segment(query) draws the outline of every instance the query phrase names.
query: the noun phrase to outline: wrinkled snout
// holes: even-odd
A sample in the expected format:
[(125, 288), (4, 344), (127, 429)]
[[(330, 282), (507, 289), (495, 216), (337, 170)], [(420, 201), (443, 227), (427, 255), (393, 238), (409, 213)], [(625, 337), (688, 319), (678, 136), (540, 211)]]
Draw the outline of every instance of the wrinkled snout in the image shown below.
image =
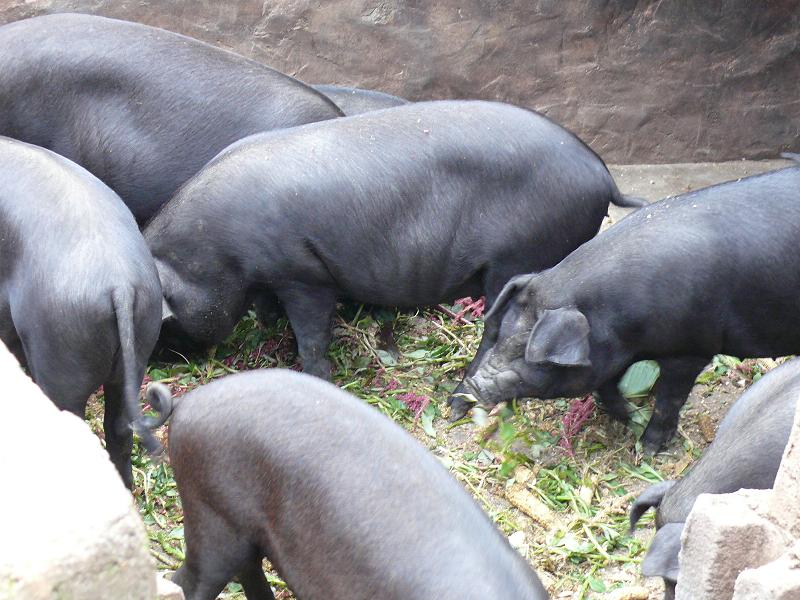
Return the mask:
[(485, 361), (474, 374), (465, 378), (456, 389), (448, 401), (451, 408), (450, 421), (456, 421), (464, 417), (473, 406), (480, 405), (486, 407), (491, 407), (497, 404), (496, 398), (499, 392), (495, 377), (500, 374), (496, 368), (488, 366)]
[(486, 361), (473, 375), (464, 381), (467, 392), (472, 394), (479, 405), (492, 407), (500, 402), (509, 398), (509, 394), (513, 394), (520, 382), (519, 376), (511, 369), (502, 369), (492, 365), (490, 361)]

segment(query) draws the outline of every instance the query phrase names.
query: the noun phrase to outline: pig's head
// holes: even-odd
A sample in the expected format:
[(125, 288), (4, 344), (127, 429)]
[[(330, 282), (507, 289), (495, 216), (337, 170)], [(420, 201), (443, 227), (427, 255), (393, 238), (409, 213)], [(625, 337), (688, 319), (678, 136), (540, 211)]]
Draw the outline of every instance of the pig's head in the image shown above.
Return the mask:
[(192, 263), (174, 265), (156, 258), (156, 263), (163, 291), (161, 344), (180, 350), (195, 351), (204, 346), (219, 343), (232, 332), (238, 320), (246, 310), (246, 292), (242, 283), (236, 276), (222, 271), (209, 277), (208, 263), (201, 270), (194, 268)]
[(536, 291), (536, 275), (524, 275), (513, 278), (503, 289), (486, 318), (485, 336), (489, 336), (490, 349), (483, 354), (478, 365), (464, 383), (463, 390), (472, 394), (478, 402), (484, 405), (494, 405), (501, 401), (528, 397), (545, 398), (572, 397), (591, 392), (595, 383), (591, 357), (590, 326), (586, 316), (575, 306), (548, 306)]
[(237, 321), (246, 310), (247, 286), (244, 281), (242, 261), (237, 259), (233, 242), (239, 239), (235, 230), (222, 233), (212, 226), (220, 221), (217, 214), (200, 211), (190, 212), (186, 207), (191, 205), (198, 185), (189, 181), (144, 228), (143, 235), (155, 261), (163, 293), (162, 325), (159, 346), (191, 353), (222, 341), (232, 332)]

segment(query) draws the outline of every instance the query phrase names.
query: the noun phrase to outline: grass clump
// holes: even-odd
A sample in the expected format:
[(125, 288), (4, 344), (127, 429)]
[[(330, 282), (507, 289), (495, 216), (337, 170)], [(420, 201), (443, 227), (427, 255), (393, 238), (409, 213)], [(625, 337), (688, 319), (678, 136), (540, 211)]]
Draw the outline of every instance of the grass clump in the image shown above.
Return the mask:
[[(638, 405), (633, 405), (633, 430), (612, 422), (598, 410), (591, 412), (583, 404), (580, 427), (567, 427), (574, 400), (534, 401), (499, 407), (493, 414), (480, 413), (455, 425), (444, 420), (446, 399), (458, 383), (478, 346), (484, 323), (467, 315), (454, 319), (462, 306), (406, 312), (343, 307), (334, 325), (334, 339), (329, 355), (334, 366), (333, 381), (400, 424), (439, 458), (536, 569), (554, 597), (600, 598), (623, 586), (644, 583), (637, 568), (652, 534), (650, 514), (642, 518), (637, 535), (629, 535), (627, 512), (631, 500), (648, 484), (681, 473), (706, 445), (690, 418), (682, 420), (682, 437), (658, 458), (646, 461), (636, 449), (636, 440), (649, 416), (649, 403), (639, 384), (652, 376), (652, 367), (634, 380)], [(148, 379), (165, 382), (177, 395), (235, 371), (262, 368), (296, 368), (293, 335), (284, 318), (263, 327), (251, 312), (241, 321), (227, 341), (198, 358), (179, 356), (149, 365)], [(135, 497), (150, 537), (151, 549), (161, 568), (172, 571), (182, 562), (185, 551), (181, 505), (170, 466), (145, 460), (137, 445), (134, 457)], [(735, 378), (751, 381), (769, 368), (769, 364), (718, 359), (702, 385), (714, 394)], [(279, 599), (293, 597), (275, 573), (268, 574)], [(235, 582), (225, 591), (225, 598), (244, 599), (241, 589)], [(92, 422), (98, 433), (103, 429), (95, 407)], [(386, 338), (387, 322), (394, 333), (394, 344)]]

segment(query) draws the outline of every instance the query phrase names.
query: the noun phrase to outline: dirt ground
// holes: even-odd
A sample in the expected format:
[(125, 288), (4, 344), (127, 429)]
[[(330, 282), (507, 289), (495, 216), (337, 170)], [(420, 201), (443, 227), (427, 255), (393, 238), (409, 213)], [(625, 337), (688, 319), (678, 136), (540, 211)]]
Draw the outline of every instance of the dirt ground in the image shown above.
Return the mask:
[[(569, 419), (591, 407), (576, 400), (530, 401), (455, 425), (448, 423), (445, 399), (458, 382), (479, 341), (483, 324), (477, 319), (461, 324), (435, 310), (396, 316), (392, 319), (399, 354), (390, 357), (381, 347), (379, 318), (342, 310), (337, 320), (332, 358), (335, 368), (334, 381), (394, 419), (431, 450), (478, 501), (515, 547), (531, 562), (554, 598), (599, 598), (613, 600), (659, 599), (663, 590), (660, 580), (644, 580), (638, 566), (653, 534), (652, 515), (643, 518), (633, 535), (628, 535), (627, 511), (631, 501), (650, 483), (682, 474), (713, 438), (717, 422), (752, 379), (776, 364), (770, 360), (716, 360), (694, 388), (682, 414), (679, 433), (666, 450), (652, 459), (642, 455), (636, 441), (649, 414), (649, 400), (642, 400), (630, 428), (615, 423), (595, 409), (580, 427), (570, 431)], [(148, 376), (169, 383), (178, 393), (234, 370), (292, 365), (291, 334), (285, 323), (267, 331), (251, 321), (241, 324), (229, 342), (212, 352), (205, 361), (152, 364)], [(781, 160), (708, 164), (610, 166), (622, 192), (653, 200), (791, 164)], [(183, 560), (182, 512), (168, 465), (154, 466), (137, 455), (135, 494), (161, 569), (172, 570)], [(270, 577), (279, 599), (293, 597), (274, 573)], [(613, 206), (604, 228), (623, 218), (626, 212)], [(239, 586), (231, 584), (222, 597), (243, 599)]]

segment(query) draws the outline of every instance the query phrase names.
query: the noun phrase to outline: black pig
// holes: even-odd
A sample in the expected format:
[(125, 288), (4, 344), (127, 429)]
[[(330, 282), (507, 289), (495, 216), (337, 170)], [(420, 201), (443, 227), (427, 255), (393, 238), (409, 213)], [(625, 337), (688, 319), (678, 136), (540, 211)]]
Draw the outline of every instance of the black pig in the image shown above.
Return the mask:
[(572, 134), (535, 112), (499, 103), (446, 101), (414, 104), (252, 136), (225, 150), (186, 184), (146, 227), (145, 236), (157, 262), (167, 304), (173, 317), (165, 325), (165, 334), (211, 344), (223, 340), (254, 298), (263, 317), (279, 300), (291, 321), (306, 372), (330, 378), (330, 364), (326, 358), (336, 300), (343, 297), (370, 304), (409, 307), (429, 305), (460, 297), (485, 295), (489, 306), (511, 275), (550, 267), (597, 232), (610, 202), (638, 206), (638, 201), (623, 199), (602, 160)]
[(130, 212), (116, 194), (84, 169), (47, 150), (6, 138), (0, 140), (0, 338), (28, 369), (34, 381), (57, 406), (83, 418), (88, 398), (102, 383), (105, 393), (105, 436), (108, 453), (127, 486), (131, 488), (132, 427), (139, 433), (148, 449), (155, 453), (161, 446), (140, 422), (138, 399), (146, 363), (158, 337), (161, 319), (162, 296), (155, 264)]
[[(492, 349), (479, 358), (459, 391), (471, 392), (477, 401), (491, 405), (506, 399), (574, 397), (596, 390), (607, 412), (621, 420), (627, 420), (627, 403), (617, 389), (618, 381), (632, 363), (644, 359), (656, 359), (662, 368), (653, 415), (642, 438), (645, 449), (655, 453), (671, 438), (677, 428), (679, 412), (700, 372), (717, 353), (746, 357), (782, 356), (800, 351), (800, 313), (797, 292), (800, 288), (800, 259), (796, 250), (800, 234), (800, 168), (793, 167), (706, 188), (658, 202), (630, 215), (578, 249), (550, 270), (515, 278), (505, 288), (487, 317), (482, 345)], [(463, 397), (452, 397), (453, 414), (463, 414), (469, 406)]]
[[(186, 561), (172, 579), (182, 587), (188, 600), (212, 600), (237, 574), (248, 600), (270, 600), (274, 598), (260, 565), (266, 556), (300, 600), (409, 600), (484, 600), (488, 598), (542, 600), (548, 597), (536, 574), (434, 456), (396, 424), (360, 400), (329, 383), (288, 370), (272, 369), (232, 375), (194, 390), (177, 401), (169, 432), (169, 453), (184, 511)], [(148, 400), (162, 412), (160, 424), (170, 413), (169, 391), (156, 384), (148, 390)]]
[(326, 97), (298, 81), (251, 60), (182, 35), (139, 24), (82, 14), (55, 14), (23, 20), (0, 27), (0, 134), (51, 149), (86, 168), (120, 195), (140, 223), (144, 223), (190, 177), (223, 148), (249, 134), (341, 116), (341, 112)]

